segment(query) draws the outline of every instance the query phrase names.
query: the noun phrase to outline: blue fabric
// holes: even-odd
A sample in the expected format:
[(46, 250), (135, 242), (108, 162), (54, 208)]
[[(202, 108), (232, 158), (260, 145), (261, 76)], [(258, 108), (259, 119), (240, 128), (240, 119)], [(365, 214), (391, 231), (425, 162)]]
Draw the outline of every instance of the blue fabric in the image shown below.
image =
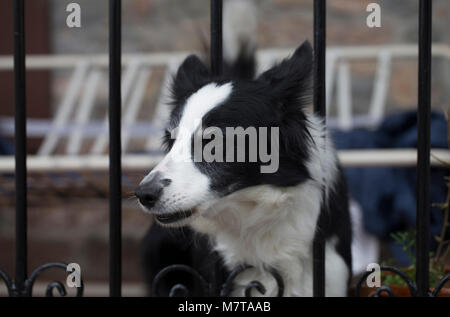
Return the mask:
[[(402, 231), (415, 226), (416, 210), (416, 168), (395, 168), (346, 168), (345, 172), (352, 197), (360, 203), (363, 213), (364, 224), (367, 231), (381, 238), (387, 238), (391, 232)], [(332, 131), (337, 149), (412, 148), (417, 147), (417, 115), (414, 111), (395, 114), (387, 117), (376, 130), (357, 129), (346, 132), (340, 131)], [(431, 148), (448, 148), (447, 139), (447, 123), (443, 115), (436, 113), (431, 114)], [(446, 189), (444, 177), (447, 173), (445, 169), (432, 168), (431, 175), (430, 199), (432, 203), (439, 203), (445, 201)], [(431, 233), (435, 235), (439, 234), (442, 226), (442, 212), (434, 206), (431, 211)]]
[(14, 149), (10, 142), (7, 141), (2, 138), (0, 138), (0, 155), (13, 155), (14, 153)]

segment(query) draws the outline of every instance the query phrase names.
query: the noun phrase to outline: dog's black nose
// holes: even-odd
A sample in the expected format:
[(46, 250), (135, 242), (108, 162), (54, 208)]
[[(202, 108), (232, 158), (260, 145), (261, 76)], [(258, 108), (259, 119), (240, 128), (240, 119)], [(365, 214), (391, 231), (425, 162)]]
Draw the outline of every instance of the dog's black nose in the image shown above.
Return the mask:
[(136, 188), (135, 193), (136, 197), (140, 200), (138, 201), (147, 208), (152, 208), (161, 196), (164, 186), (164, 184), (160, 181), (162, 180), (154, 179), (141, 185)]

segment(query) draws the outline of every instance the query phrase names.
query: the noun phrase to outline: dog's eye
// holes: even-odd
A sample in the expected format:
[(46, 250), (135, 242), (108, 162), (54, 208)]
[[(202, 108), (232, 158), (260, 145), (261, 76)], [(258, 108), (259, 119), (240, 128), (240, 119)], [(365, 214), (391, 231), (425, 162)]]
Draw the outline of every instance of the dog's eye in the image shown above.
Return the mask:
[(172, 131), (168, 129), (165, 129), (163, 138), (162, 143), (163, 149), (167, 152), (171, 149), (175, 141), (175, 136), (173, 132), (172, 134)]
[(176, 140), (178, 138), (179, 134), (179, 129), (177, 128), (172, 129), (168, 128), (165, 131), (165, 135), (169, 138), (173, 140)]

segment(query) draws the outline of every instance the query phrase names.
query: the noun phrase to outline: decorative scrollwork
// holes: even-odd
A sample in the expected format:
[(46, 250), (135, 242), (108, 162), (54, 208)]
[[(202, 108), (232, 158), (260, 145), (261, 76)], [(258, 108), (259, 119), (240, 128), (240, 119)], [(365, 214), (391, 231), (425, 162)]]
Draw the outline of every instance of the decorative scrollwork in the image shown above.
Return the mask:
[[(417, 287), (414, 281), (409, 278), (405, 273), (398, 269), (394, 267), (390, 266), (381, 266), (379, 271), (386, 271), (391, 272), (400, 276), (404, 280), (408, 287), (412, 297), (416, 296), (417, 292)], [(367, 278), (370, 274), (374, 273), (375, 269), (365, 272), (360, 278), (356, 286), (356, 296), (360, 298), (361, 287), (363, 283)], [(393, 290), (388, 286), (383, 286), (378, 288), (375, 294), (376, 297), (380, 296), (384, 292), (388, 293), (390, 297), (394, 296)]]
[(434, 290), (432, 293), (433, 298), (434, 297), (438, 297), (439, 295), (439, 294), (446, 283), (450, 281), (450, 273), (446, 275), (439, 281)]
[[(10, 279), (6, 273), (0, 270), (0, 278), (5, 282), (8, 292), (10, 296), (32, 296), (33, 286), (37, 278), (43, 271), (54, 268), (62, 268), (65, 272), (67, 268), (67, 264), (58, 262), (51, 262), (43, 265), (37, 268), (24, 283), (23, 285), (16, 285), (16, 283)], [(46, 297), (53, 297), (53, 290), (56, 289), (61, 297), (68, 295), (64, 286), (61, 282), (55, 281), (47, 285), (46, 292)], [(84, 288), (82, 278), (80, 287), (77, 287), (76, 296), (80, 298), (83, 294), (83, 290)]]
[[(223, 286), (219, 296), (226, 297), (230, 295), (232, 291), (233, 287), (233, 283), (237, 276), (246, 270), (253, 268), (252, 266), (246, 265), (242, 265), (237, 267), (231, 272)], [(261, 282), (257, 281), (252, 281), (246, 285), (244, 292), (246, 297), (251, 297), (251, 292), (254, 288), (263, 295), (266, 293), (266, 289)], [(277, 284), (278, 290), (277, 297), (282, 297), (284, 293), (284, 283), (282, 278), (280, 274), (273, 267), (269, 271), (272, 276), (275, 280)]]
[(14, 289), (13, 283), (9, 277), (4, 271), (0, 270), (0, 277), (4, 282), (8, 291), (9, 296), (12, 296), (13, 292), (13, 287)]
[(387, 293), (389, 297), (395, 297), (393, 290), (390, 287), (386, 286), (380, 286), (376, 291), (374, 295), (374, 297), (380, 297), (382, 293)]
[[(203, 296), (209, 296), (211, 292), (211, 287), (203, 277), (203, 276), (190, 266), (179, 264), (175, 264), (166, 267), (159, 272), (155, 277), (152, 284), (152, 296), (159, 296), (158, 288), (165, 277), (169, 274), (175, 272), (184, 272), (189, 274), (193, 277), (200, 283)], [(172, 286), (169, 292), (169, 297), (186, 297), (190, 295), (189, 288), (185, 285), (179, 283), (173, 286)]]
[[(418, 290), (415, 282), (410, 278), (406, 274), (400, 270), (394, 267), (388, 266), (381, 266), (380, 269), (382, 271), (388, 271), (398, 275), (404, 280), (408, 287), (411, 295), (413, 297), (417, 296)], [(429, 291), (427, 296), (433, 297), (437, 297), (446, 283), (450, 281), (450, 274), (446, 274), (438, 283), (433, 292)], [(375, 269), (364, 273), (360, 278), (356, 286), (356, 296), (360, 296), (361, 291), (361, 287), (364, 281), (366, 281), (367, 277), (374, 272)], [(379, 297), (383, 293), (387, 293), (391, 297), (395, 297), (393, 290), (388, 286), (380, 286), (375, 292), (374, 296)]]
[[(62, 268), (65, 272), (67, 268), (67, 264), (63, 263), (55, 262), (51, 262), (53, 263), (48, 263), (41, 266), (34, 270), (33, 272), (27, 280), (25, 284), (30, 296), (32, 296), (32, 290), (34, 283), (36, 279), (43, 271), (54, 268)], [(67, 293), (64, 286), (61, 282), (51, 282), (47, 287), (46, 292), (46, 296), (53, 297), (53, 289), (57, 289), (60, 296), (66, 296)], [(84, 286), (81, 278), (81, 285), (77, 289), (76, 296), (81, 297), (83, 293)]]
[(251, 297), (251, 292), (253, 289), (257, 289), (262, 295), (265, 295), (266, 291), (266, 288), (258, 281), (251, 281), (250, 283), (246, 285), (244, 293), (245, 293), (245, 297)]
[(53, 289), (57, 289), (60, 295), (61, 296), (63, 297), (67, 295), (67, 293), (64, 287), (61, 282), (57, 281), (51, 283), (47, 286), (46, 293), (46, 297), (53, 297)]
[(169, 297), (188, 297), (189, 295), (189, 291), (185, 285), (181, 284), (176, 284), (171, 288), (169, 293)]

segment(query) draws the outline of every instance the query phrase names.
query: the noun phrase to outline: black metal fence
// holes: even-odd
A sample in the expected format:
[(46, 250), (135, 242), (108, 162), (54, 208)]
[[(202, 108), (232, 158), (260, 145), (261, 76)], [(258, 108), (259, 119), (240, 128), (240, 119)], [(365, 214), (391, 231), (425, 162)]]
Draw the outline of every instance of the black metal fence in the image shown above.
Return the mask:
[[(399, 275), (407, 284), (413, 296), (437, 296), (446, 282), (450, 280), (450, 274), (444, 277), (435, 287), (432, 293), (429, 288), (430, 214), (430, 111), (431, 63), (432, 0), (420, 0), (419, 23), (419, 64), (418, 123), (417, 208), (417, 267), (416, 282), (412, 281), (406, 274), (394, 267), (381, 267), (381, 270), (392, 272)], [(0, 277), (6, 284), (10, 297), (31, 296), (34, 281), (42, 271), (52, 268), (66, 269), (67, 265), (63, 263), (50, 263), (40, 266), (28, 277), (27, 258), (27, 209), (26, 118), (25, 35), (24, 0), (14, 0), (14, 72), (15, 94), (15, 183), (16, 192), (15, 271), (14, 279), (10, 279), (6, 273), (0, 270)], [(109, 178), (110, 182), (110, 296), (121, 296), (121, 112), (121, 0), (110, 0), (109, 17), (110, 42), (109, 91), (110, 106), (109, 110), (110, 162)], [(314, 0), (314, 46), (315, 50), (314, 81), (314, 109), (321, 117), (326, 118), (325, 99), (325, 81), (326, 23), (326, 0)], [(220, 75), (222, 68), (222, 0), (211, 0), (211, 69), (214, 74)], [(170, 271), (177, 270), (188, 272), (201, 282), (207, 295), (229, 296), (234, 278), (249, 267), (244, 266), (234, 269), (222, 287), (214, 287), (193, 269), (182, 265), (175, 265), (163, 269), (154, 279), (154, 288), (162, 277)], [(318, 233), (315, 238), (313, 249), (314, 256), (313, 287), (313, 296), (325, 296), (325, 244), (324, 237)], [(52, 296), (55, 287), (61, 296), (66, 296), (66, 290), (61, 282), (52, 282), (47, 287), (46, 296)], [(270, 271), (278, 286), (278, 295), (283, 295), (283, 280), (278, 272)], [(263, 293), (264, 287), (260, 282), (254, 281), (247, 286), (245, 294), (249, 295), (253, 287)], [(359, 297), (362, 284), (372, 272), (366, 272), (357, 283), (356, 294)], [(377, 289), (376, 296), (384, 292), (392, 296), (392, 290), (385, 285)], [(169, 295), (174, 295), (180, 290), (186, 291), (180, 284), (174, 286)], [(77, 289), (77, 297), (83, 294), (83, 285)], [(220, 293), (214, 294), (213, 289), (221, 289)]]

